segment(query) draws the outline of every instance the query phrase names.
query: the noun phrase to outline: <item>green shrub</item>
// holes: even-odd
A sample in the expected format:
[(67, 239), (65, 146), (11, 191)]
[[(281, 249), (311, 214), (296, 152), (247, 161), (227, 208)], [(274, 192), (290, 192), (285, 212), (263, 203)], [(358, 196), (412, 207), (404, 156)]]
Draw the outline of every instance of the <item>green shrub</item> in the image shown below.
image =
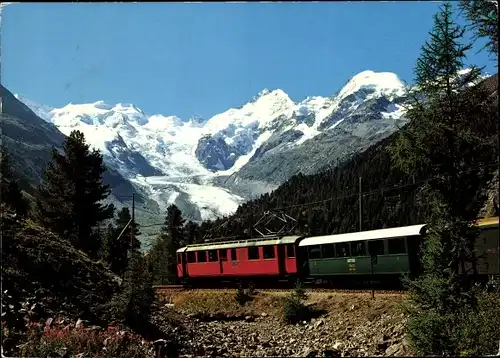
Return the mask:
[(477, 310), (465, 315), (462, 319), (461, 325), (460, 350), (460, 354), (465, 356), (484, 355), (494, 354), (498, 352), (500, 339), (500, 328), (498, 324), (500, 317), (500, 293), (494, 293), (492, 294), (482, 294), (478, 295), (478, 306)]
[(255, 291), (254, 287), (251, 283), (247, 289), (243, 288), (242, 284), (239, 284), (238, 287), (237, 291), (235, 295), (235, 299), (238, 304), (242, 306), (246, 304), (247, 302), (251, 302), (255, 293)]
[(490, 294), (478, 294), (478, 306), (474, 309), (469, 309), (447, 314), (440, 313), (433, 309), (423, 310), (413, 314), (410, 318), (407, 325), (408, 333), (413, 350), (420, 355), (429, 352), (442, 352), (448, 355), (473, 356), (493, 354), (497, 353), (500, 339), (500, 328), (497, 323), (500, 316), (500, 295), (496, 293)]
[(308, 320), (310, 316), (310, 310), (301, 300), (295, 293), (294, 293), (289, 296), (285, 298), (284, 304), (283, 308), (284, 318), (287, 323), (293, 324), (297, 323), (301, 321)]
[(301, 283), (298, 280), (294, 291), (288, 296), (285, 299), (283, 307), (283, 314), (285, 322), (292, 324), (297, 323), (301, 321), (309, 320), (315, 312), (310, 307), (305, 305), (303, 301), (307, 298), (305, 291)]
[(303, 286), (302, 282), (299, 280), (297, 280), (295, 288), (295, 293), (299, 299), (304, 300), (308, 299), (307, 298), (307, 295)]

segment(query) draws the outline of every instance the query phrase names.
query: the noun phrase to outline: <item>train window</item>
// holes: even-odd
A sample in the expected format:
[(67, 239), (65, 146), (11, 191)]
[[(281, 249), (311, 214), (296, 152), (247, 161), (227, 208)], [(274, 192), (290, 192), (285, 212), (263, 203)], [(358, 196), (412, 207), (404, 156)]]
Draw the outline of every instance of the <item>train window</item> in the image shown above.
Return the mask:
[(219, 254), (221, 261), (227, 261), (227, 249), (221, 249), (219, 252)]
[(405, 242), (404, 238), (396, 238), (394, 239), (388, 240), (388, 248), (389, 254), (403, 254), (406, 252), (405, 247)]
[(199, 251), (197, 255), (198, 257), (198, 261), (199, 263), (203, 263), (207, 262), (206, 251)]
[(263, 253), (264, 259), (271, 259), (275, 258), (275, 247), (271, 245), (268, 245), (263, 247)]
[(287, 257), (290, 258), (294, 258), (295, 256), (295, 249), (293, 244), (287, 244), (286, 247)]
[(258, 260), (259, 258), (259, 252), (258, 247), (248, 247), (248, 259), (251, 260)]
[(232, 248), (234, 249), (231, 249), (231, 259), (232, 261), (236, 261), (237, 259), (236, 249)]
[(191, 251), (189, 252), (187, 252), (187, 262), (190, 263), (195, 263), (196, 261), (195, 252)]
[(321, 259), (321, 250), (320, 245), (316, 245), (309, 247), (309, 259)]
[(366, 251), (365, 242), (363, 241), (359, 242), (352, 242), (351, 245), (351, 252), (352, 256), (366, 256)]
[(335, 244), (336, 248), (335, 247), (336, 257), (346, 257), (350, 255), (349, 250), (349, 243), (345, 243), (339, 243)]
[(215, 250), (211, 250), (209, 251), (208, 252), (208, 257), (210, 262), (213, 262), (218, 261), (217, 255), (217, 251)]
[(371, 256), (382, 255), (384, 254), (384, 241), (382, 240), (376, 240), (374, 241), (369, 241), (368, 243), (369, 253)]
[(334, 244), (324, 244), (326, 245), (321, 245), (322, 258), (324, 259), (327, 258), (333, 258), (335, 257)]

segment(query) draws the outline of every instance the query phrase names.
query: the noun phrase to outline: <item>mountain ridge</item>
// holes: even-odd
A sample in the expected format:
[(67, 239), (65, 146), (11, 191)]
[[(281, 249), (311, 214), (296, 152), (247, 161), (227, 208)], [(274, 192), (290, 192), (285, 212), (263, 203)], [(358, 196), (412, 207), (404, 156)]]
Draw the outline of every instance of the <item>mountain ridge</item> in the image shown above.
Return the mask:
[(399, 100), (405, 92), (405, 86), (395, 73), (363, 71), (349, 79), (344, 87), (330, 97), (310, 96), (296, 103), (281, 89), (264, 89), (242, 106), (230, 109), (206, 119), (195, 117), (185, 120), (176, 116), (150, 115), (132, 103), (111, 105), (101, 101), (83, 104), (69, 104), (61, 108), (55, 108), (15, 95), (43, 120), (54, 125), (66, 136), (76, 128), (84, 133), (88, 142), (103, 153), (106, 164), (125, 178), (138, 190), (158, 204), (153, 210), (159, 214), (170, 204), (175, 204), (182, 208), (188, 218), (199, 221), (231, 214), (242, 202), (275, 189), (281, 183), (299, 172), (309, 173), (345, 159), (397, 130), (403, 111)]

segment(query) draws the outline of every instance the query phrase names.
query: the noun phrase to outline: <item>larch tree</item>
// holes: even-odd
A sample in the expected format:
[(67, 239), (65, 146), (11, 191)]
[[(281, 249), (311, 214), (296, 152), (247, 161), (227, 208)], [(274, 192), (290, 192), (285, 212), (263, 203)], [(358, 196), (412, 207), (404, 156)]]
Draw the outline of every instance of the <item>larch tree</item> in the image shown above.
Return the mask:
[(498, 0), (461, 0), (459, 5), (469, 23), (469, 25), (474, 34), (474, 39), (476, 40), (480, 38), (486, 39), (486, 43), (484, 47), (495, 59), (498, 58)]
[(176, 279), (176, 250), (186, 243), (184, 223), (185, 223), (182, 213), (176, 205), (172, 204), (167, 209), (164, 225), (152, 249), (151, 256), (153, 271), (153, 275), (156, 283), (165, 283), (174, 282)]
[(99, 255), (99, 258), (110, 265), (111, 246), (114, 239), (116, 239), (115, 235), (116, 231), (116, 229), (113, 224), (114, 223), (108, 223), (108, 224), (103, 234), (103, 238)]
[(125, 273), (122, 289), (113, 299), (110, 306), (115, 317), (120, 319), (122, 322), (139, 331), (146, 331), (150, 326), (149, 318), (156, 300), (156, 292), (153, 286), (153, 279), (152, 274), (149, 268), (148, 259), (138, 251), (133, 251), (132, 255), (127, 263), (127, 269)]
[(55, 233), (68, 240), (77, 248), (82, 250), (92, 256), (97, 256), (102, 245), (95, 229), (98, 224), (113, 217), (114, 211), (114, 205), (102, 203), (110, 195), (110, 189), (108, 185), (104, 185), (102, 179), (106, 169), (102, 156), (98, 150), (91, 150), (85, 140), (83, 133), (79, 131), (72, 131), (65, 141), (61, 153), (53, 147), (52, 152), (52, 160), (45, 169), (43, 181), (38, 188), (36, 198), (36, 217), (39, 222)]
[[(108, 261), (113, 272), (122, 277), (127, 269), (129, 261), (132, 255), (140, 250), (141, 244), (138, 238), (141, 234), (139, 228), (139, 224), (131, 222), (131, 215), (128, 207), (123, 207), (118, 213), (114, 223), (108, 232), (105, 239), (108, 250)], [(127, 223), (129, 225), (126, 229)], [(132, 245), (132, 252), (130, 249)]]
[(199, 238), (200, 226), (196, 223), (192, 221), (188, 221), (185, 225), (185, 231), (184, 229), (185, 237), (185, 244), (187, 245), (195, 243), (199, 241)]
[(21, 189), (18, 182), (14, 177), (11, 168), (10, 157), (4, 146), (1, 146), (0, 151), (0, 174), (1, 186), (0, 190), (1, 200), (4, 203), (20, 217), (26, 217), (29, 210), (29, 203), (23, 196)]
[(420, 193), (420, 198), (427, 206), (427, 222), (431, 225), (423, 246), (422, 261), (423, 274), (410, 283), (410, 315), (408, 325), (409, 336), (417, 352), (426, 355), (453, 355), (467, 352), (473, 354), (482, 349), (479, 343), (473, 346), (467, 336), (469, 321), (476, 309), (477, 297), (470, 280), (460, 273), (472, 273), (468, 277), (474, 277), (475, 269), (474, 244), (478, 233), (472, 224), (477, 214), (481, 200), (478, 188), (478, 175), (484, 166), (491, 162), (494, 145), (494, 134), (484, 137), (484, 127), (493, 125), (489, 111), (488, 93), (479, 83), (481, 79), (481, 70), (473, 66), (466, 67), (466, 56), (472, 45), (464, 39), (465, 29), (453, 20), (452, 4), (446, 2), (434, 17), (434, 24), (429, 39), (423, 46), (415, 67), (415, 85), (410, 96), (412, 100), (407, 115), (409, 123), (397, 136), (395, 142), (390, 149), (394, 163), (407, 174), (432, 178)]

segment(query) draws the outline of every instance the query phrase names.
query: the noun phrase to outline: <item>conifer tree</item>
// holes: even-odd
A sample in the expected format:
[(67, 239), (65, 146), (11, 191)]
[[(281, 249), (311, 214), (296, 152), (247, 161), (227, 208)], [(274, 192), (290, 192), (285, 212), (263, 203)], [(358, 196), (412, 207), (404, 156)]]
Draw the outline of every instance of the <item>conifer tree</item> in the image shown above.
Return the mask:
[(498, 1), (494, 0), (461, 0), (459, 4), (460, 8), (464, 11), (466, 19), (469, 21), (471, 28), (474, 33), (474, 39), (484, 38), (488, 39), (484, 48), (496, 59), (498, 56)]
[(153, 280), (148, 261), (140, 252), (134, 251), (128, 263), (127, 269), (124, 278), (123, 289), (113, 299), (109, 306), (110, 312), (113, 318), (117, 318), (131, 327), (135, 329), (144, 331), (149, 325), (149, 318), (156, 300), (156, 293), (153, 287)]
[(185, 226), (185, 231), (184, 229), (185, 235), (185, 244), (187, 245), (192, 244), (198, 242), (199, 238), (199, 234), (200, 228), (198, 224), (192, 221), (188, 221)]
[(185, 221), (182, 216), (182, 213), (176, 205), (172, 204), (167, 209), (164, 226), (162, 227), (161, 232), (154, 245), (151, 253), (152, 257), (153, 275), (156, 283), (164, 284), (166, 283), (173, 282), (176, 278), (176, 250), (186, 243), (184, 225)]
[(82, 250), (92, 256), (97, 256), (102, 244), (94, 229), (98, 223), (113, 217), (114, 208), (112, 204), (103, 204), (103, 200), (109, 196), (110, 192), (109, 186), (103, 184), (102, 179), (103, 174), (106, 169), (101, 155), (98, 150), (90, 150), (85, 141), (84, 135), (79, 131), (72, 131), (65, 141), (61, 153), (54, 148), (52, 150), (52, 161), (47, 164), (42, 183), (37, 190), (36, 201), (36, 217), (38, 221), (55, 233), (68, 240), (77, 248)]
[(477, 216), (478, 206), (470, 203), (476, 195), (478, 172), (471, 169), (485, 164), (491, 160), (491, 138), (480, 136), (478, 130), (485, 122), (488, 103), (486, 91), (480, 86), (470, 87), (479, 81), (481, 73), (478, 68), (471, 66), (468, 71), (464, 71), (467, 52), (473, 47), (464, 40), (465, 29), (452, 20), (452, 5), (446, 2), (434, 18), (434, 24), (429, 40), (423, 47), (415, 69), (415, 79), (418, 95), (413, 94), (412, 108), (408, 111), (409, 124), (398, 134), (396, 142), (391, 148), (394, 162), (408, 174), (423, 175), (436, 178), (430, 181), (421, 195), (422, 200), (429, 204), (427, 221), (430, 225), (422, 255), (423, 274), (410, 284), (410, 317), (408, 325), (409, 335), (416, 350), (425, 355), (458, 355), (468, 342), (463, 341), (466, 330), (466, 317), (474, 312), (476, 305), (476, 294), (462, 274), (475, 265), (473, 251), (477, 232), (470, 224)]
[[(109, 234), (106, 241), (109, 248), (109, 252), (108, 261), (111, 267), (111, 270), (120, 276), (123, 276), (127, 268), (129, 259), (132, 255), (130, 250), (132, 241), (133, 239), (132, 250), (134, 253), (139, 251), (141, 244), (137, 237), (141, 235), (139, 228), (139, 224), (135, 223), (132, 223), (123, 231), (132, 218), (128, 207), (123, 207), (118, 213), (114, 224), (108, 234)], [(132, 229), (134, 234), (132, 238)]]
[(113, 242), (116, 238), (115, 233), (116, 233), (116, 229), (112, 223), (109, 223), (104, 232), (101, 246), (100, 255), (100, 259), (107, 263), (111, 265), (110, 258), (111, 250), (111, 246)]
[(13, 178), (10, 162), (10, 157), (4, 146), (1, 146), (0, 153), (0, 175), (1, 184), (0, 193), (3, 204), (4, 203), (20, 217), (24, 217), (28, 214), (29, 208), (29, 202), (24, 198), (20, 187), (18, 181)]

